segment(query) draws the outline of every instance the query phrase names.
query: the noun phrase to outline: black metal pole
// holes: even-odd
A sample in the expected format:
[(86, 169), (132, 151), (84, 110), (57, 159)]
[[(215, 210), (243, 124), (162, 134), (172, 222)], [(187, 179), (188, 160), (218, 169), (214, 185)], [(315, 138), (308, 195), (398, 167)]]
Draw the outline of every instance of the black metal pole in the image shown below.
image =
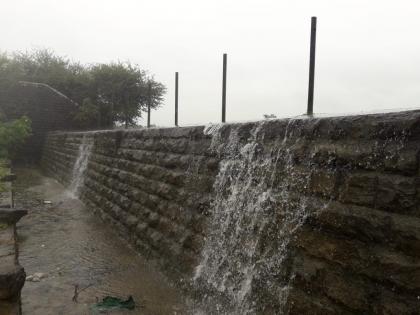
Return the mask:
[(310, 55), (309, 76), (308, 96), (307, 115), (313, 115), (313, 108), (314, 88), (314, 84), (315, 62), (315, 58), (316, 38), (317, 18), (312, 16), (311, 21), (311, 29), (310, 50)]
[(179, 76), (178, 72), (175, 72), (175, 126), (178, 126), (178, 84)]
[(223, 78), (222, 97), (222, 122), (223, 124), (226, 120), (226, 82), (227, 64), (227, 53), (223, 54)]
[(150, 128), (151, 105), (151, 98), (152, 100), (151, 93), (151, 82), (149, 82), (148, 85), (148, 109), (147, 124), (147, 128)]
[(148, 109), (147, 124), (147, 128), (150, 128), (150, 112), (151, 114), (150, 106), (150, 102), (148, 105)]

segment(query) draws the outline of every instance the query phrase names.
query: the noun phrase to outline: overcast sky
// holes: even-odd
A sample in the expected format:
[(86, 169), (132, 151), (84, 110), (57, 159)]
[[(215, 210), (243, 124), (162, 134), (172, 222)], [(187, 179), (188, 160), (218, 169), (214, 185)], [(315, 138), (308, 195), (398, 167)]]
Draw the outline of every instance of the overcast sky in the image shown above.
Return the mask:
[(152, 122), (161, 125), (173, 125), (174, 91), (174, 71), (180, 72), (180, 125), (219, 122), (221, 115), (222, 53), (228, 53), (227, 121), (261, 119), (263, 114), (274, 114), (279, 117), (299, 115), (306, 111), (309, 55), (310, 16), (318, 16), (317, 52), (314, 113), (339, 113), (420, 107), (420, 1), (354, 0), (298, 0), (292, 1), (270, 0), (86, 0), (1, 0), (0, 49), (10, 51), (37, 48), (51, 48), (59, 54), (84, 63), (107, 62), (114, 60), (129, 60), (154, 74), (156, 79), (164, 83), (168, 89), (164, 106), (152, 114)]

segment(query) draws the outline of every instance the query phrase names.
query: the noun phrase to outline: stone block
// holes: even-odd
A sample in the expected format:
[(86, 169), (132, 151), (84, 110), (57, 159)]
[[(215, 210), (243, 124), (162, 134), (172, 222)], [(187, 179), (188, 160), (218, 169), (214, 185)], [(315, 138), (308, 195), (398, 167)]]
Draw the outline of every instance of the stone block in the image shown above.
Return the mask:
[[(353, 315), (354, 313), (345, 308), (341, 306), (336, 304), (332, 301), (326, 297), (318, 296), (314, 294), (310, 294), (306, 291), (299, 290), (298, 288), (293, 287), (284, 289), (289, 291), (285, 294), (287, 294), (287, 300), (284, 309), (284, 314), (297, 315), (309, 314), (314, 315), (334, 315), (338, 314), (343, 315)], [(279, 308), (275, 308), (271, 310), (268, 307), (268, 312), (264, 314), (274, 314)]]
[(0, 300), (12, 300), (18, 297), (26, 279), (26, 275), (23, 268), (15, 263), (15, 256), (7, 256), (5, 257), (0, 257)]
[(23, 209), (0, 208), (0, 223), (4, 223), (12, 225), (17, 223), (20, 219), (28, 213), (28, 211)]
[(312, 193), (317, 194), (324, 196), (335, 197), (335, 190), (337, 182), (337, 174), (333, 171), (324, 170), (320, 169), (316, 169), (311, 173), (310, 178), (310, 189)]
[(420, 219), (404, 215), (396, 214), (359, 206), (345, 205), (338, 202), (331, 202), (319, 212), (309, 217), (307, 222), (315, 225), (319, 225), (335, 232), (336, 234), (363, 241), (367, 243), (382, 244), (390, 249), (393, 248), (404, 253), (409, 256), (420, 257)]
[(203, 248), (204, 242), (203, 237), (200, 236), (200, 235), (189, 232), (183, 237), (183, 241), (182, 242), (183, 246), (191, 250), (195, 253), (198, 254), (200, 253), (202, 248)]
[(128, 215), (126, 220), (125, 222), (126, 226), (130, 228), (130, 229), (136, 226), (139, 220), (139, 218), (133, 215)]
[(327, 296), (332, 299), (346, 306), (351, 309), (356, 313), (360, 313), (369, 312), (371, 306), (370, 304), (369, 297), (373, 290), (372, 285), (363, 282), (360, 278), (352, 276), (351, 277), (331, 271), (326, 273), (322, 287), (323, 287)]
[(418, 169), (418, 161), (419, 149), (417, 145), (417, 147), (407, 148), (401, 146), (401, 144), (395, 144), (393, 145), (388, 145), (385, 150), (384, 157), (384, 161), (385, 169), (393, 171), (398, 171), (404, 174), (411, 175), (415, 175)]
[(420, 309), (420, 299), (416, 296), (407, 296), (391, 290), (380, 290), (377, 300), (372, 305), (372, 314), (417, 314)]
[(159, 214), (156, 212), (152, 212), (149, 217), (148, 220), (148, 225), (152, 228), (156, 228), (158, 226), (160, 217), (159, 218)]
[(355, 204), (359, 205), (374, 206), (375, 202), (377, 187), (378, 178), (376, 173), (349, 173), (345, 179), (344, 185), (341, 188), (339, 199), (341, 201), (347, 203)]
[[(377, 208), (393, 212), (402, 213), (410, 213), (415, 214), (416, 206), (416, 192), (415, 179), (408, 177), (396, 175), (380, 175), (378, 177), (377, 196), (375, 206)], [(420, 216), (420, 212), (416, 215)]]

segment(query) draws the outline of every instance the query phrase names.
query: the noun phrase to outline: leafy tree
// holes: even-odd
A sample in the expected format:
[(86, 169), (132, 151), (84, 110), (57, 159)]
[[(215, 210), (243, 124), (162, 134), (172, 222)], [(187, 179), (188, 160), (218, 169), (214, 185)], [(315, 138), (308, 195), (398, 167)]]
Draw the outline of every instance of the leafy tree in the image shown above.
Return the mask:
[(85, 127), (89, 126), (93, 127), (93, 126), (97, 127), (97, 128), (101, 126), (99, 119), (99, 106), (92, 102), (90, 98), (85, 98), (83, 101), (82, 105), (80, 106), (78, 111), (74, 114), (74, 118), (81, 126), (85, 126)]
[(166, 91), (164, 86), (160, 83), (156, 82), (153, 78), (148, 78), (146, 72), (131, 64), (118, 62), (119, 63), (101, 64), (92, 67), (91, 71), (93, 79), (93, 85), (96, 90), (96, 98), (95, 102), (99, 108), (100, 122), (107, 124), (111, 122), (115, 122), (123, 124), (127, 127), (136, 124), (136, 120), (141, 117), (142, 111), (146, 111), (149, 102), (152, 108), (156, 108), (160, 106), (163, 100), (163, 95)]
[[(7, 122), (2, 122), (0, 119), (0, 177), (1, 178), (7, 174), (7, 170), (4, 166), (5, 162), (6, 161), (14, 157), (15, 154), (19, 148), (30, 135), (31, 134), (30, 121), (27, 117), (20, 117), (22, 118), (13, 121)], [(4, 191), (5, 188), (0, 181), (0, 192)], [(2, 117), (0, 114), (0, 118)]]
[(7, 53), (0, 53), (0, 86), (4, 89), (8, 88), (17, 82), (17, 81), (22, 79), (24, 74), (23, 70), (21, 66), (17, 61), (13, 59), (8, 57)]
[(8, 159), (13, 158), (16, 151), (24, 142), (26, 138), (30, 136), (31, 132), (30, 121), (27, 117), (24, 116), (19, 119), (7, 122), (0, 121), (0, 159)]
[(14, 104), (14, 100), (10, 96), (10, 90), (21, 81), (44, 83), (61, 92), (79, 104), (79, 110), (74, 115), (75, 124), (85, 128), (108, 128), (118, 124), (123, 124), (127, 126), (135, 125), (143, 111), (147, 111), (148, 103), (154, 109), (161, 106), (166, 89), (161, 83), (157, 82), (139, 67), (128, 62), (114, 62), (107, 64), (84, 65), (56, 55), (53, 51), (44, 49), (30, 52), (19, 52), (9, 55), (0, 53), (0, 103), (7, 115), (7, 108), (12, 110), (19, 104)]
[(147, 88), (145, 104), (146, 109), (147, 105), (150, 101), (150, 108), (155, 109), (162, 105), (164, 98), (163, 96), (166, 92), (166, 88), (163, 84), (156, 81), (152, 78), (147, 79), (147, 85), (146, 83)]

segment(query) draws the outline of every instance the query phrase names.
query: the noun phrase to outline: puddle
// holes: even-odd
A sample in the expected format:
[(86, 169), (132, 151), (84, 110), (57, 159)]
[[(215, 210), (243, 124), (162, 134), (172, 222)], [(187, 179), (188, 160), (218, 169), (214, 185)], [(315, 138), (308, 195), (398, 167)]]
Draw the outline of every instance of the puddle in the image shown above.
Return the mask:
[[(90, 213), (79, 200), (70, 197), (62, 185), (50, 178), (42, 176), (37, 170), (20, 168), (16, 170), (18, 177), (15, 188), (16, 194), (16, 207), (25, 207), (31, 212), (18, 223), (18, 233), (20, 241), (20, 264), (25, 268), (27, 275), (42, 273), (46, 275), (37, 282), (27, 281), (22, 291), (22, 306), (23, 314), (39, 315), (73, 315), (94, 314), (90, 307), (107, 295), (127, 299), (131, 294), (136, 304), (136, 310), (115, 311), (111, 314), (144, 314), (148, 315), (187, 314), (186, 303), (180, 291), (158, 271), (152, 262), (146, 260), (140, 256), (113, 233), (109, 226), (101, 222)], [(77, 284), (78, 290), (77, 304), (72, 301)], [(45, 199), (52, 203), (44, 203)]]

